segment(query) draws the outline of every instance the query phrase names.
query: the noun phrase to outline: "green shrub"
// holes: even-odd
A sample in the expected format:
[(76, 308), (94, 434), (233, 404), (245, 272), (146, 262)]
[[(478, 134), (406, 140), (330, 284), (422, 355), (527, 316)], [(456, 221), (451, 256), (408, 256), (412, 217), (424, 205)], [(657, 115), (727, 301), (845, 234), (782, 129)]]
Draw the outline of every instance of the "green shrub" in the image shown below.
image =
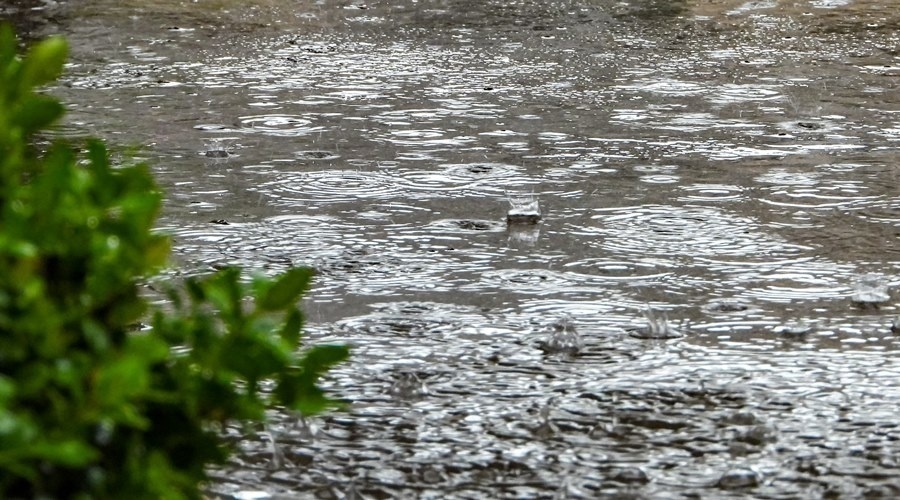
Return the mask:
[[(238, 269), (227, 269), (209, 277), (189, 280), (179, 289), (171, 289), (168, 311), (151, 311), (137, 284), (166, 263), (170, 241), (152, 230), (162, 198), (146, 166), (111, 167), (103, 142), (91, 140), (77, 147), (57, 140), (42, 153), (34, 147), (35, 135), (57, 121), (65, 111), (59, 101), (35, 90), (59, 77), (68, 47), (61, 37), (44, 40), (20, 57), (12, 30), (3, 26), (0, 30), (0, 498), (41, 497), (64, 498), (198, 498), (206, 467), (225, 459), (228, 452), (216, 433), (226, 421), (261, 421), (265, 409), (277, 404), (311, 415), (335, 404), (315, 385), (320, 376), (348, 355), (345, 346), (320, 346), (298, 351), (303, 317), (296, 304), (311, 282), (312, 271), (296, 268), (273, 280), (259, 277), (246, 284)], [(152, 317), (152, 329), (136, 332), (133, 324)]]

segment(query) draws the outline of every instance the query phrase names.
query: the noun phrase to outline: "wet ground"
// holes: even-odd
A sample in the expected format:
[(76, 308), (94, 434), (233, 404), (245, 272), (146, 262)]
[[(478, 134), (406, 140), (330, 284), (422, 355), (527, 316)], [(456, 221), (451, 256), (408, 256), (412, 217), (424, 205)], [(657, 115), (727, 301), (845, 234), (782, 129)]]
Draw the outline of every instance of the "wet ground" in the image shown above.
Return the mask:
[[(891, 0), (465, 1), (460, 0), (203, 2), (82, 0), (66, 4), (71, 18), (54, 28), (69, 35), (75, 55), (59, 92), (72, 108), (63, 134), (94, 133), (122, 145), (139, 145), (168, 193), (161, 228), (174, 235), (178, 264), (167, 276), (198, 274), (232, 263), (270, 274), (294, 265), (315, 265), (321, 276), (307, 302), (310, 342), (349, 342), (354, 356), (327, 384), (350, 404), (346, 412), (304, 421), (276, 412), (268, 429), (230, 431), (242, 451), (209, 488), (225, 498), (491, 498), (894, 497), (900, 494), (900, 359), (891, 321), (897, 316), (900, 222), (897, 149), (900, 144), (900, 13)], [(540, 202), (542, 221), (507, 226), (508, 199), (527, 196)], [(877, 306), (854, 303), (855, 283), (865, 274), (889, 288)]]

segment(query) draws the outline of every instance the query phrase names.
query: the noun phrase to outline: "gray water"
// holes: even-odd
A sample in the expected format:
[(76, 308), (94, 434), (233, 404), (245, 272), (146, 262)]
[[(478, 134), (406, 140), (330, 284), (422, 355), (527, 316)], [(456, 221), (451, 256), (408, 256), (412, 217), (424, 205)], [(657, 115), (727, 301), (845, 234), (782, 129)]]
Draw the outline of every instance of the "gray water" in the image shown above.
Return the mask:
[[(900, 360), (891, 323), (898, 313), (900, 210), (897, 149), (900, 144), (900, 12), (891, 0), (703, 1), (698, 0), (466, 1), (459, 0), (206, 2), (79, 0), (66, 20), (43, 30), (69, 35), (75, 53), (58, 93), (71, 107), (62, 134), (93, 133), (123, 146), (138, 146), (168, 194), (160, 228), (174, 236), (177, 263), (164, 279), (201, 274), (231, 263), (270, 275), (299, 264), (317, 267), (320, 277), (304, 305), (309, 321), (307, 342), (341, 342), (353, 345), (353, 358), (325, 382), (333, 394), (350, 402), (346, 411), (308, 420), (276, 411), (268, 428), (228, 430), (241, 450), (229, 466), (215, 471), (210, 493), (227, 498), (565, 498), (894, 497), (900, 494), (897, 404), (900, 400)], [(525, 195), (540, 202), (540, 223), (507, 225), (508, 198)], [(878, 306), (852, 300), (859, 277), (872, 274), (889, 290)], [(553, 333), (570, 335), (571, 348), (559, 348)]]

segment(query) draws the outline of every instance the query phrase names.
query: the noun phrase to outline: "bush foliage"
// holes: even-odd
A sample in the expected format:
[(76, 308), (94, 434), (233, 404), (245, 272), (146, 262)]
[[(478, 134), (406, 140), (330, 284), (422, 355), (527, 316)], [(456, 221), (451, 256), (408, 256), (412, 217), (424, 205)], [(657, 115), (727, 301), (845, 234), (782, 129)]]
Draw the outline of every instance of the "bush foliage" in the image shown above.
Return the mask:
[[(3, 26), (0, 30), (0, 337), (0, 498), (39, 497), (66, 498), (197, 498), (208, 465), (225, 460), (228, 452), (216, 433), (226, 421), (261, 421), (265, 409), (277, 404), (311, 415), (335, 404), (316, 385), (318, 378), (348, 355), (345, 346), (319, 346), (298, 351), (304, 318), (296, 304), (311, 282), (310, 269), (294, 269), (274, 279), (256, 277), (248, 285), (238, 269), (228, 269), (171, 290), (168, 311), (152, 310), (139, 293), (139, 282), (167, 263), (169, 239), (153, 231), (162, 196), (146, 166), (111, 167), (103, 142), (94, 139), (75, 145), (59, 140), (38, 152), (34, 136), (54, 124), (65, 112), (59, 101), (37, 90), (60, 76), (68, 49), (62, 38), (46, 39), (20, 56), (12, 29)], [(149, 317), (152, 328), (136, 332), (134, 324)]]

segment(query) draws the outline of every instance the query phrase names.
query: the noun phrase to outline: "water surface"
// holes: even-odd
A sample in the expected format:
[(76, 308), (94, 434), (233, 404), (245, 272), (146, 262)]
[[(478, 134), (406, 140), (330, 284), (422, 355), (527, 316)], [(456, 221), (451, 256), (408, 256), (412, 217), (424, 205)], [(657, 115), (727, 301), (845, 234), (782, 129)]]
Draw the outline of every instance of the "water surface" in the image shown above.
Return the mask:
[[(896, 496), (900, 431), (894, 414), (900, 397), (900, 361), (890, 321), (898, 314), (896, 295), (877, 307), (853, 304), (854, 283), (862, 274), (879, 274), (889, 288), (900, 284), (900, 200), (898, 190), (900, 15), (889, 0), (720, 1), (374, 1), (134, 2), (81, 0), (60, 29), (72, 40), (74, 57), (59, 93), (71, 107), (64, 134), (94, 133), (121, 145), (139, 145), (168, 194), (160, 229), (174, 235), (177, 264), (166, 276), (198, 275), (230, 263), (271, 274), (299, 264), (317, 267), (320, 278), (304, 305), (310, 321), (308, 342), (349, 342), (355, 355), (326, 384), (350, 404), (346, 412), (306, 421), (276, 411), (267, 429), (229, 431), (242, 451), (209, 487), (222, 497), (345, 498), (623, 497), (627, 498)], [(509, 195), (535, 196), (544, 217), (539, 224), (506, 226)], [(569, 317), (583, 344), (574, 356), (545, 348), (561, 317)], [(678, 338), (640, 338), (648, 308), (667, 317)]]

